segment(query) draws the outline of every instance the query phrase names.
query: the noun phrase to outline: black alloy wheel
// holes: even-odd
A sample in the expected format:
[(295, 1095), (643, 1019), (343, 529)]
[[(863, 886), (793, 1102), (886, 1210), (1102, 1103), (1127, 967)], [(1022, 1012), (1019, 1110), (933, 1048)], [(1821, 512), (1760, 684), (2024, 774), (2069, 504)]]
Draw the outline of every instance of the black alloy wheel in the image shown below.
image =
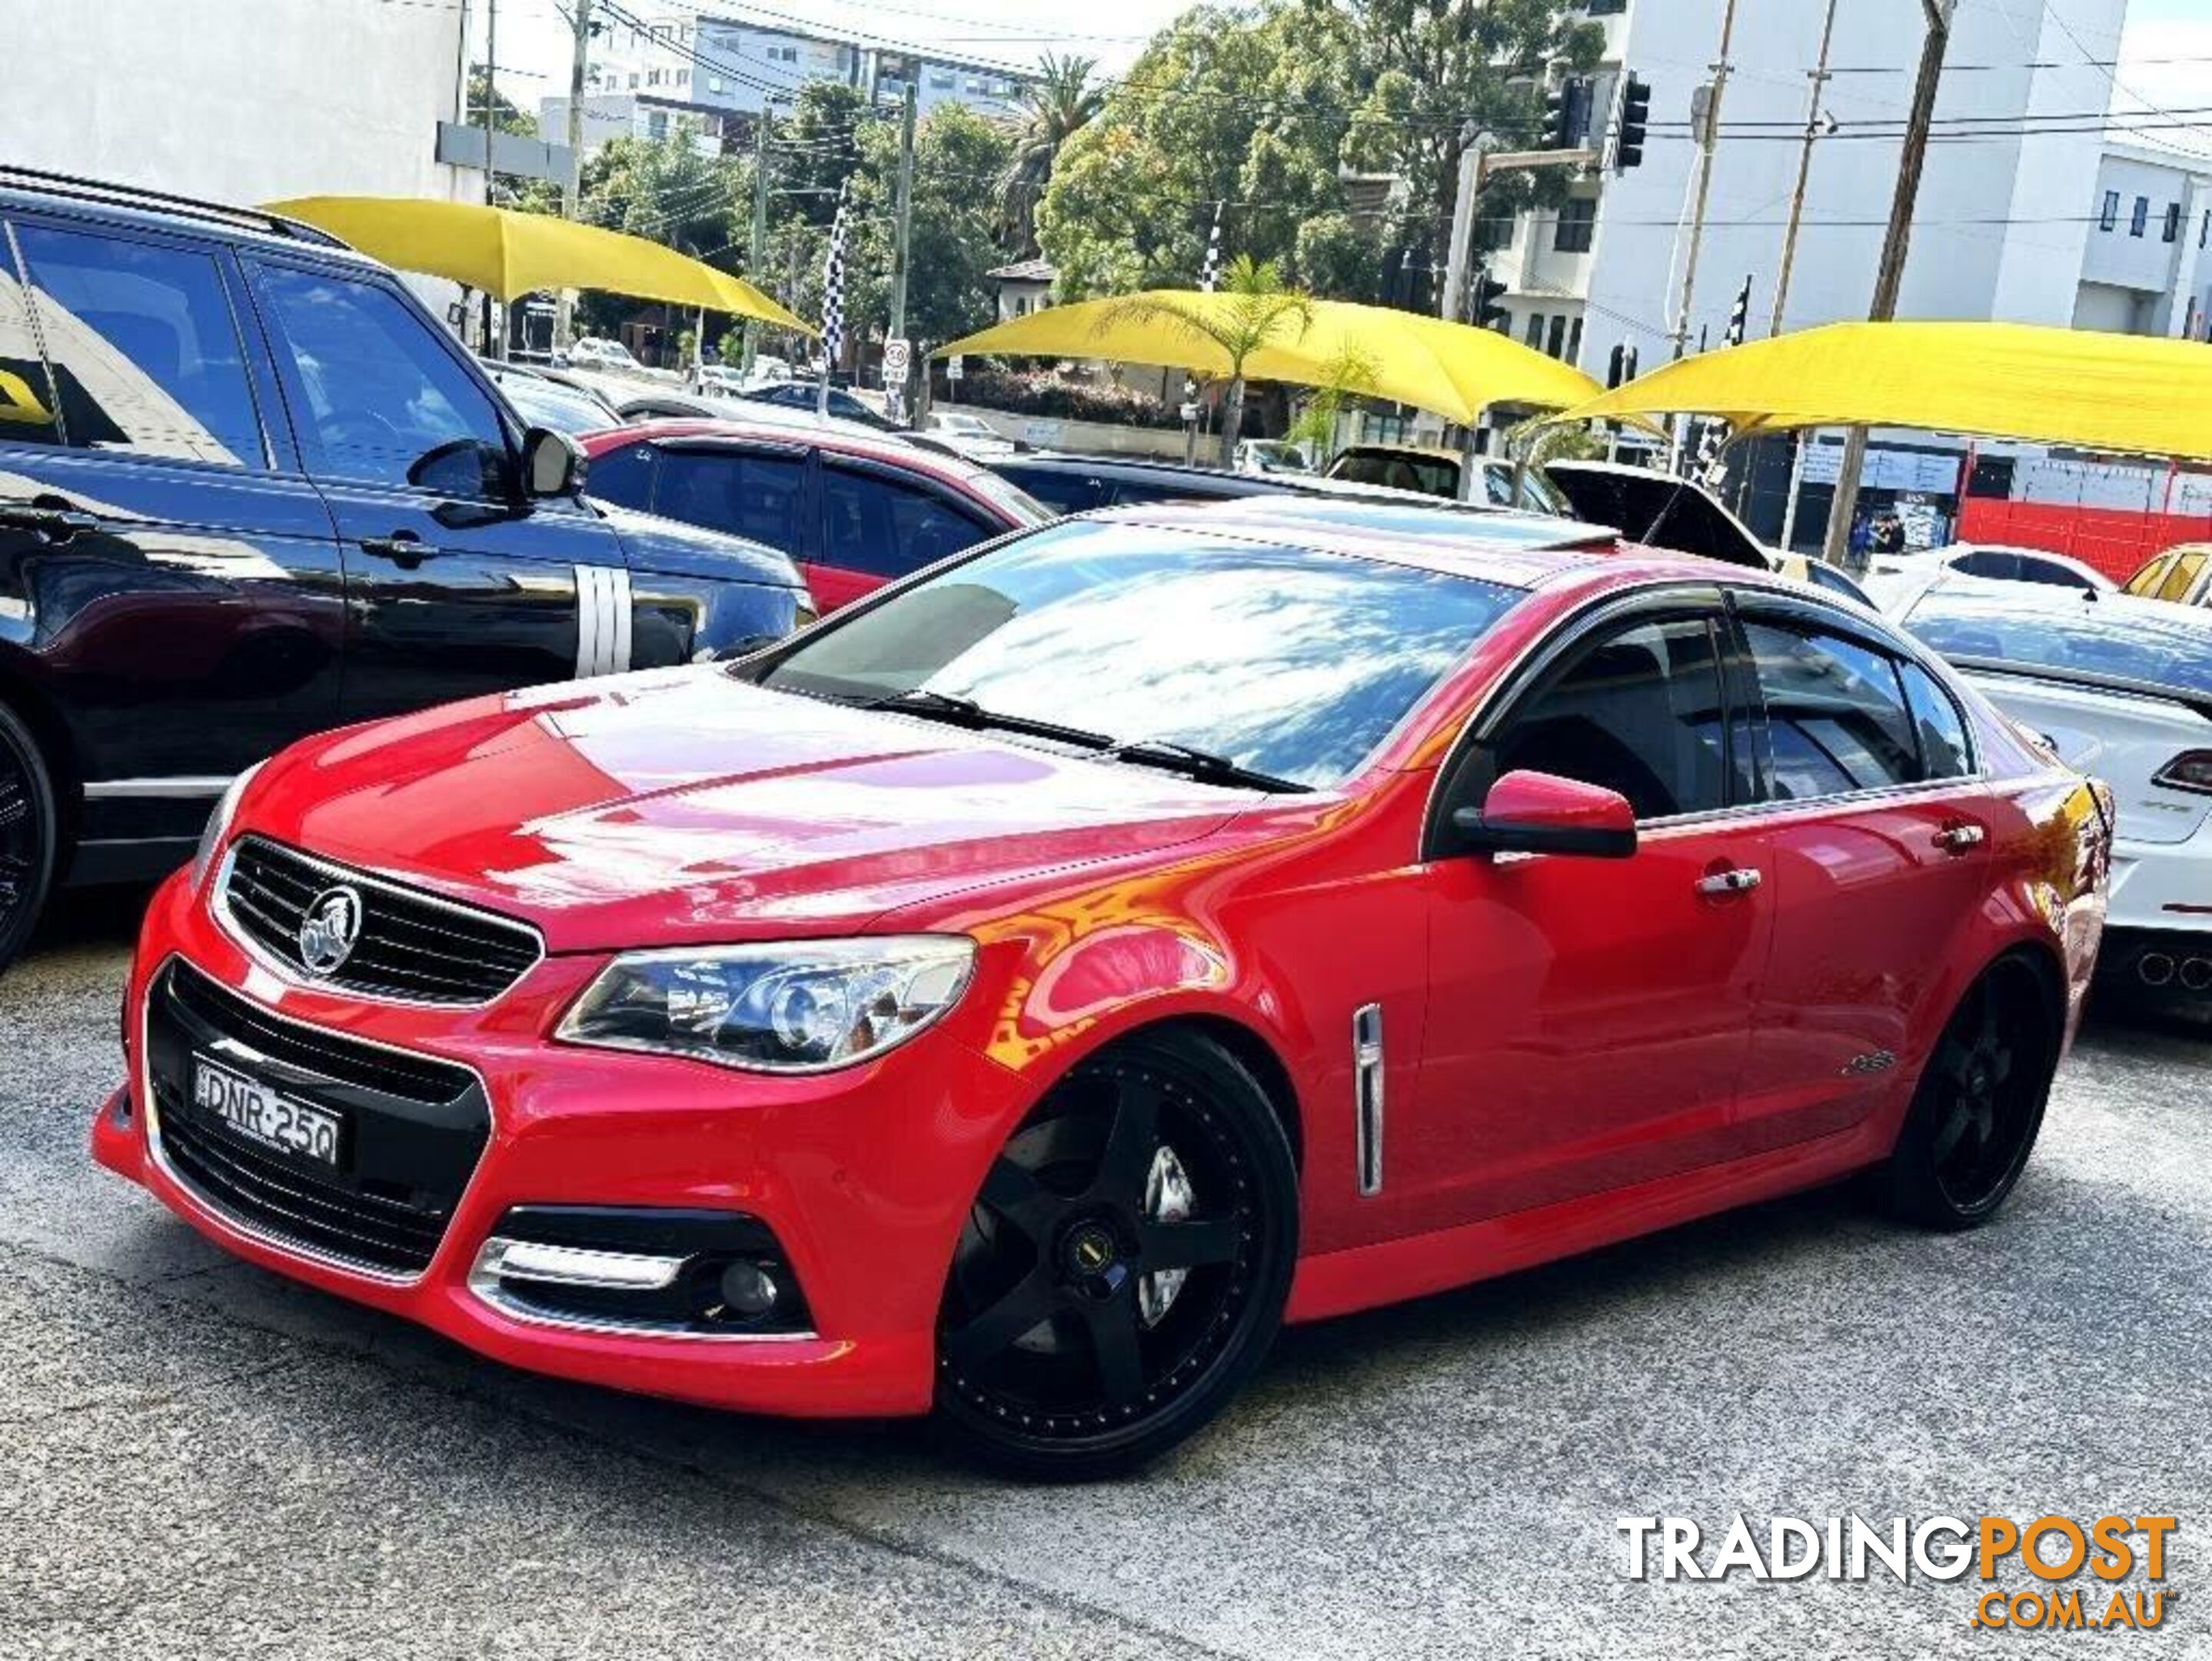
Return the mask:
[(4, 970), (21, 951), (34, 927), (52, 880), (56, 851), (56, 815), (52, 791), (33, 736), (7, 707), (0, 705), (0, 970)]
[(1243, 1066), (1209, 1041), (1182, 1037), (1172, 1042), (1134, 1040), (1077, 1065), (1012, 1134), (988, 1175), (958, 1243), (939, 1317), (937, 1402), (941, 1422), (969, 1451), (1025, 1475), (1067, 1480), (1112, 1475), (1154, 1457), (1211, 1420), (1261, 1360), (1279, 1323), (1297, 1250), (1297, 1180), (1289, 1143), (1262, 1091)]
[(1888, 1169), (1890, 1198), (1899, 1214), (1932, 1226), (1951, 1230), (1975, 1226), (1992, 1216), (2015, 1184), (2026, 1164), (2042, 1120), (2058, 1052), (2059, 1037), (2035, 969), (2014, 956), (1998, 960), (1973, 983), (1947, 1026), (1925, 1069)]

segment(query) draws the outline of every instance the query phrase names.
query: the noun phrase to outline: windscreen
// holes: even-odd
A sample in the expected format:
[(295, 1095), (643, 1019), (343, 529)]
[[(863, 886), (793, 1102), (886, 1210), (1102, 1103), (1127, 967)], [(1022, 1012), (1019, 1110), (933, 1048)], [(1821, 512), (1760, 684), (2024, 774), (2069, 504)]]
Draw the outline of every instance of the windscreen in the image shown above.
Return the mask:
[(1199, 748), (1276, 778), (1321, 788), (1346, 778), (1522, 593), (1484, 581), (1364, 558), (1133, 524), (1074, 522), (1054, 526), (949, 569), (805, 639), (760, 678), (769, 687), (863, 704), (919, 691), (969, 700), (996, 714), (1064, 725), (1122, 742), (1162, 741)]

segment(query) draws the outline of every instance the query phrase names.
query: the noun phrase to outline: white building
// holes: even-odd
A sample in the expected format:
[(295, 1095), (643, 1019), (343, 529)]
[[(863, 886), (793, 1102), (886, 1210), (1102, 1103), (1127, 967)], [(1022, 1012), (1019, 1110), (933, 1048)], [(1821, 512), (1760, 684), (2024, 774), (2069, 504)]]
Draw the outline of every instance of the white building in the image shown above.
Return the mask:
[(230, 203), (250, 204), (311, 194), (373, 194), (481, 200), (482, 172), (436, 161), (437, 124), (455, 119), (462, 106), (462, 17), (456, 5), (394, 5), (375, 0), (234, 0), (179, 7), (175, 0), (98, 0), (98, 3), (21, 1), (4, 5), (5, 58), (20, 70), (0, 103), (0, 156), (9, 162)]
[(2193, 160), (2140, 145), (2108, 145), (2101, 160), (2071, 320), (2076, 327), (2119, 332), (2205, 339), (2212, 298), (2212, 160)]
[[(683, 100), (703, 109), (750, 113), (790, 97), (809, 82), (831, 81), (860, 88), (872, 101), (902, 98), (908, 73), (915, 79), (918, 107), (924, 113), (943, 103), (960, 103), (989, 117), (1013, 115), (1024, 77), (1000, 64), (940, 55), (912, 58), (903, 52), (827, 32), (720, 15), (680, 0), (633, 0), (623, 11), (643, 27), (614, 22), (594, 39), (587, 75), (587, 91), (598, 94), (627, 94)], [(540, 109), (545, 131), (558, 131), (550, 108)]]
[[(2042, 0), (1976, 0), (1957, 7), (1898, 314), (1901, 317), (2073, 323), (2106, 140), (2093, 121), (2051, 119), (2104, 112), (2113, 94), (2107, 63), (2116, 58), (2126, 0), (2066, 0), (2063, 26)], [(1693, 95), (1717, 58), (1724, 0), (1593, 0), (1585, 9), (1607, 31), (1605, 61), (1595, 81), (1593, 145), (1604, 146), (1623, 67), (1652, 86), (1651, 129), (1641, 167), (1577, 184), (1569, 208), (1522, 215), (1510, 246), (1493, 259), (1515, 336), (1572, 360), (1602, 380), (1613, 345), (1632, 345), (1645, 372), (1668, 358), (1680, 310), (1686, 220), (1698, 152), (1687, 131)], [(1751, 278), (1750, 335), (1768, 331), (1823, 17), (1821, 0), (1738, 0), (1701, 247), (1686, 318), (1687, 349), (1719, 339), (1745, 277)], [(1866, 315), (1898, 170), (1900, 139), (1923, 33), (1922, 0), (1839, 0), (1821, 106), (1836, 130), (1815, 143), (1800, 235), (1782, 319), (1785, 330)]]

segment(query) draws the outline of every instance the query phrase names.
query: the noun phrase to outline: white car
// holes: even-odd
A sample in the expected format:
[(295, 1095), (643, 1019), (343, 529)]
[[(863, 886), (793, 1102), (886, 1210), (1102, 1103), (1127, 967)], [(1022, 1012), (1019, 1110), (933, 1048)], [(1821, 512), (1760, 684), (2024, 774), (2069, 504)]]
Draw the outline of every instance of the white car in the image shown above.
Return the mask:
[(1296, 445), (1282, 441), (1263, 440), (1241, 440), (1237, 446), (1235, 471), (1242, 473), (1267, 475), (1285, 473), (1310, 474), (1315, 471), (1304, 453)]
[(1897, 617), (1936, 580), (1954, 575), (1984, 581), (2037, 584), (2078, 591), (2113, 592), (2118, 586), (2109, 577), (2081, 561), (2048, 551), (1995, 544), (1955, 543), (1935, 547), (1873, 555), (1863, 586), (1880, 610)]
[(2045, 740), (2071, 765), (2106, 780), (2118, 803), (2107, 923), (2100, 970), (2212, 1012), (2212, 613), (2112, 593), (1950, 576), (1933, 583), (1910, 604), (1902, 624), (1953, 663), (2015, 723)]
[(967, 411), (933, 411), (927, 418), (926, 430), (964, 454), (977, 459), (1000, 458), (1016, 453), (1017, 446), (980, 417)]

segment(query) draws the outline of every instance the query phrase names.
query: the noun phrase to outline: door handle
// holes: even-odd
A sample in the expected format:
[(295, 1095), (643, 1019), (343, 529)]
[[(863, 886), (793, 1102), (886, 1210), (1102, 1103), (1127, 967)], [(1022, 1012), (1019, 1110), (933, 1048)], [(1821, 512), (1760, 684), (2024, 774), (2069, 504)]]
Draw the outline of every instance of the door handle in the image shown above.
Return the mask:
[(35, 532), (56, 541), (64, 541), (76, 535), (98, 530), (100, 522), (94, 515), (80, 510), (31, 503), (0, 502), (0, 526)]
[(1984, 841), (1986, 833), (1981, 825), (1972, 824), (1960, 824), (1947, 826), (1936, 832), (1932, 838), (1933, 845), (1941, 851), (1954, 855), (1962, 854), (1979, 845)]
[(1731, 867), (1702, 876), (1694, 885), (1700, 895), (1714, 897), (1723, 897), (1753, 891), (1761, 885), (1762, 874), (1757, 868)]
[(387, 536), (361, 538), (358, 545), (364, 552), (376, 557), (392, 560), (404, 569), (414, 569), (426, 560), (436, 557), (440, 551), (434, 545), (425, 543), (416, 532), (401, 528)]

